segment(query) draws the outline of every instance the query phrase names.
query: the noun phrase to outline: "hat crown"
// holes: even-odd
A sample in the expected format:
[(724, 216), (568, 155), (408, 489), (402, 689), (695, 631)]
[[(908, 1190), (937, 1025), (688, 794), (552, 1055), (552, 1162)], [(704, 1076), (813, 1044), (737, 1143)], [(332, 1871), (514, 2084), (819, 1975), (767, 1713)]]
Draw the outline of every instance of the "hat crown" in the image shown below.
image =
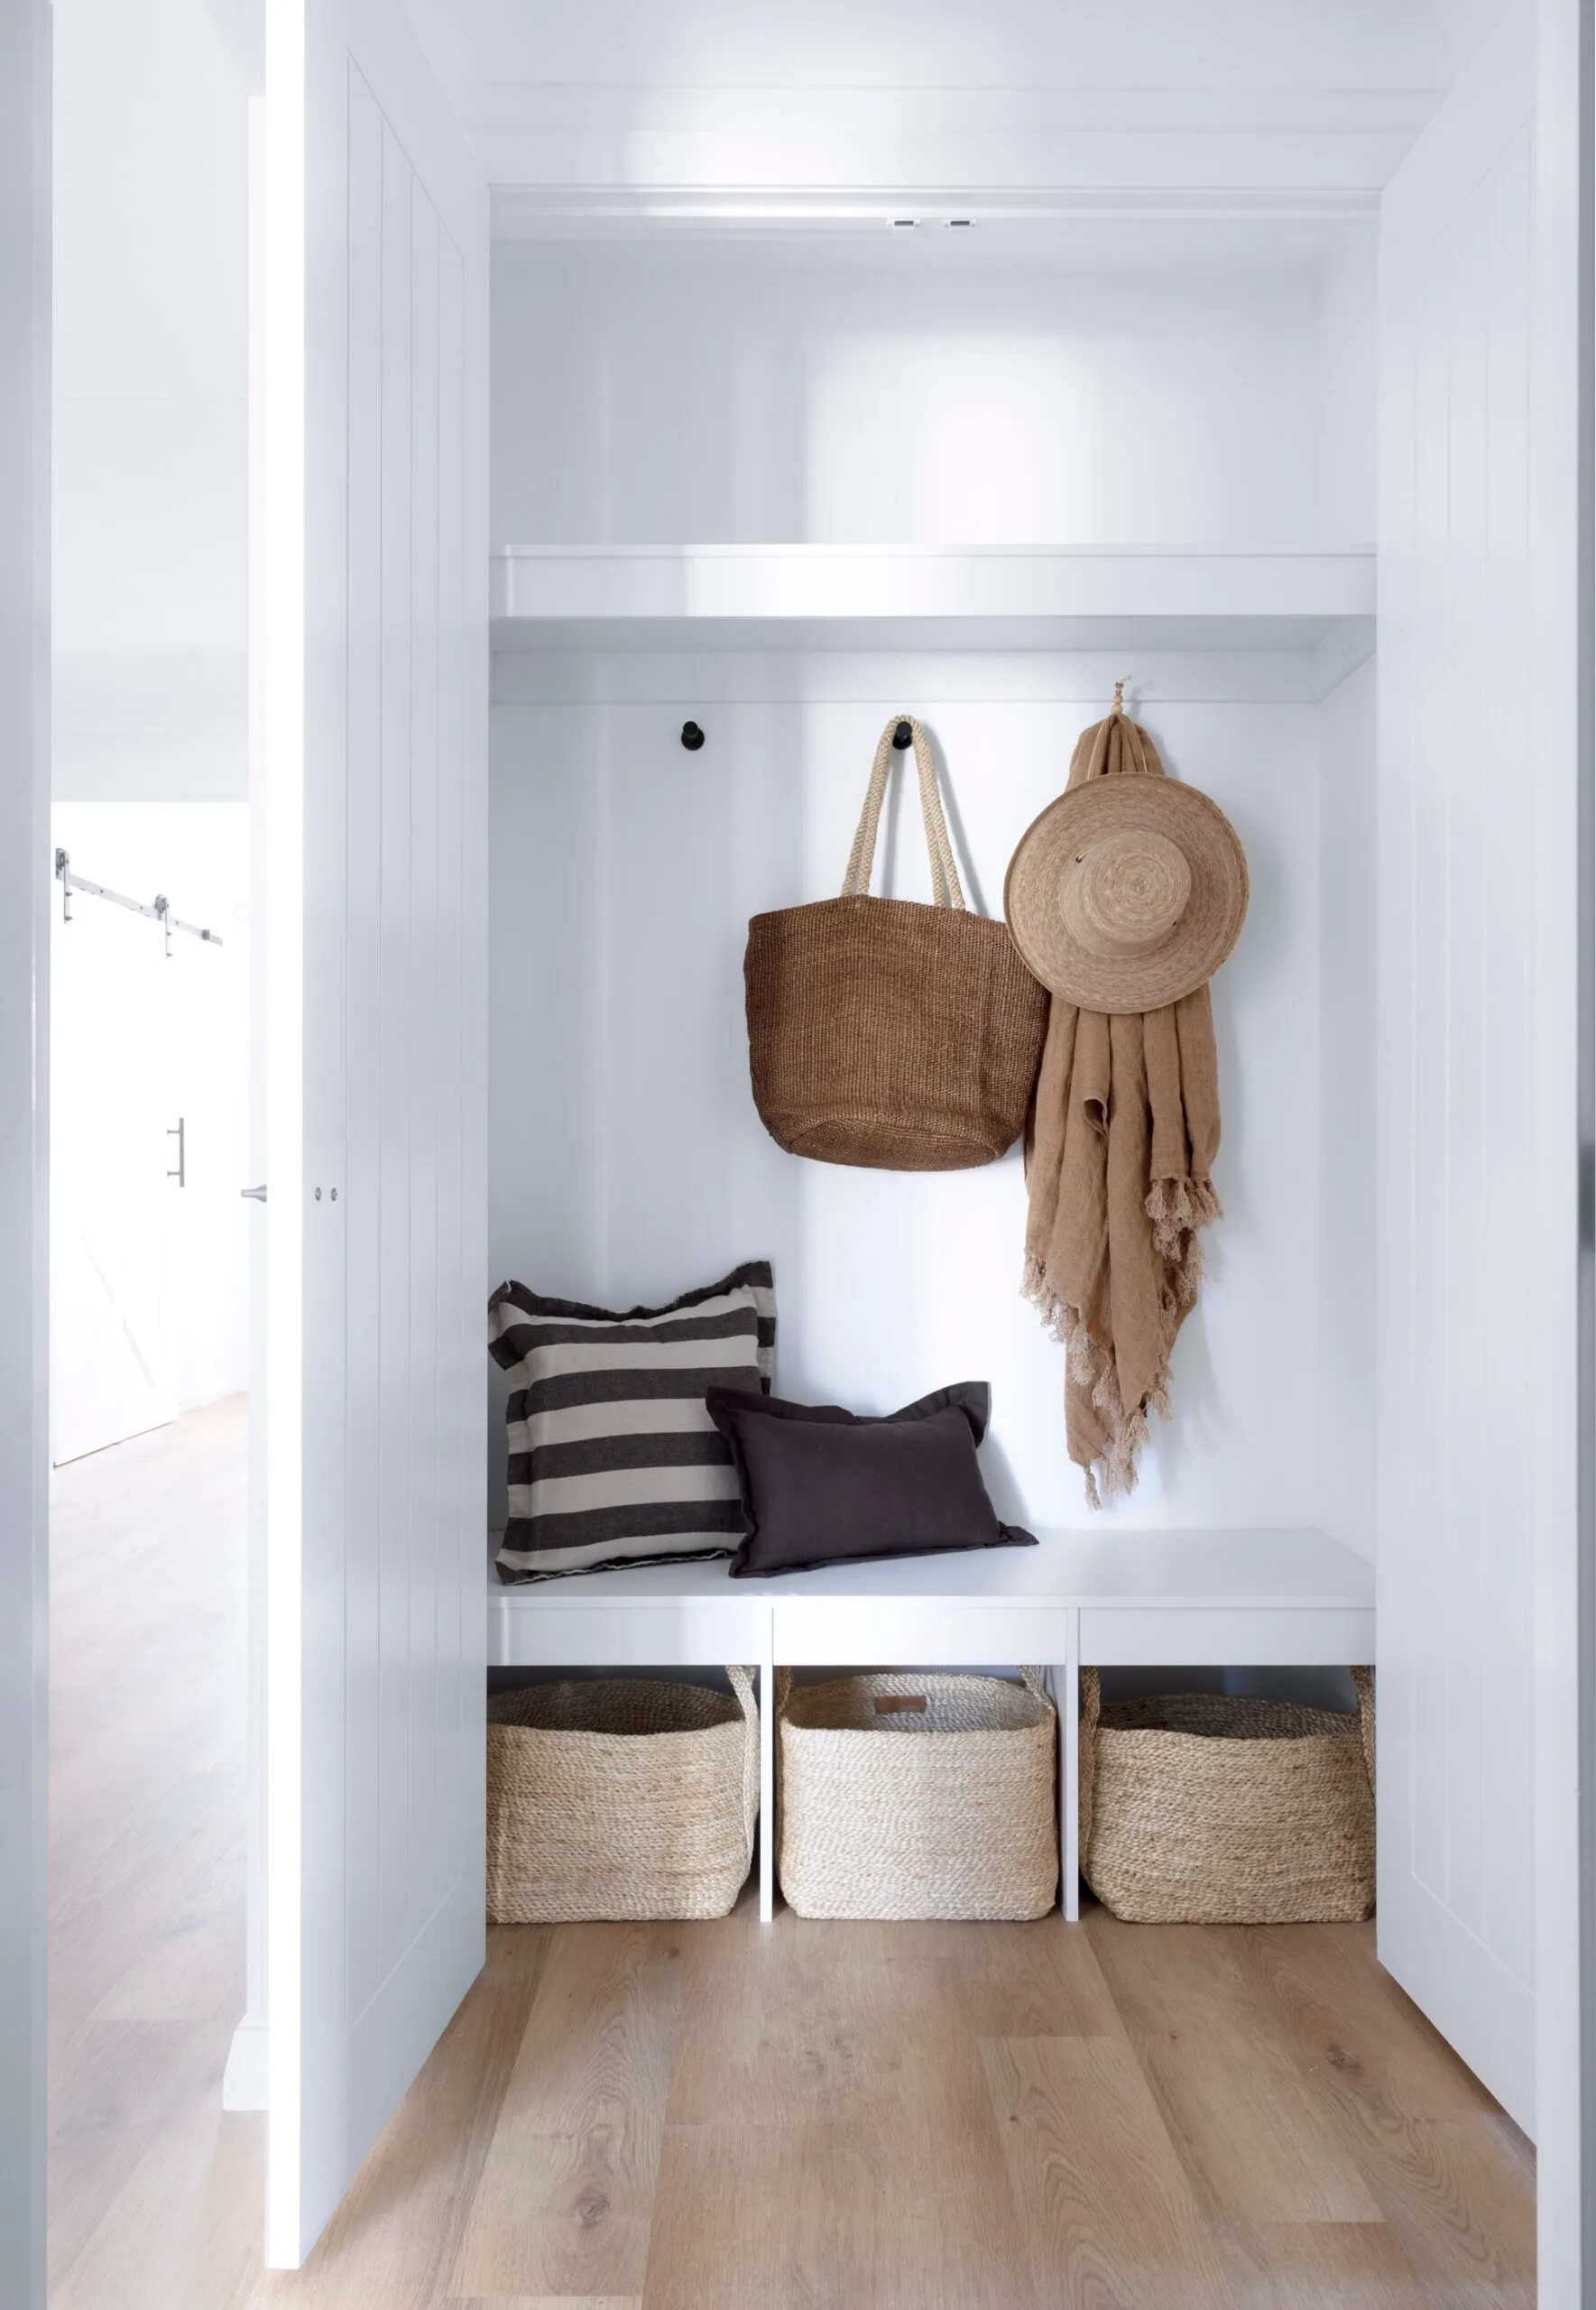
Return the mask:
[(1107, 958), (1144, 956), (1159, 947), (1176, 928), (1191, 900), (1191, 865), (1178, 844), (1149, 826), (1108, 831), (1085, 841), (1067, 861), (1058, 884), (1058, 908), (1068, 935), (1089, 953)]

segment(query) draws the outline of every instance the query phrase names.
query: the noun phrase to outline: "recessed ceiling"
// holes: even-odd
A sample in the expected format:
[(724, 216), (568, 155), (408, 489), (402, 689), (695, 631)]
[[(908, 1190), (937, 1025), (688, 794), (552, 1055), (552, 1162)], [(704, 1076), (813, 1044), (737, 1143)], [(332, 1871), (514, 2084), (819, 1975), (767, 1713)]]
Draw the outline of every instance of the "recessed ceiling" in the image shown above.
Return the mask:
[(1361, 221), (1430, 115), (1499, 0), (812, 0), (802, 8), (760, 0), (594, 0), (579, 7), (520, 0), (406, 0), (421, 40), (494, 189), (495, 231), (508, 236), (885, 226), (891, 215), (1043, 226), (1108, 217)]
[(488, 89), (516, 83), (551, 88), (938, 90), (1024, 89), (1301, 90), (1376, 91), (1444, 87), (1451, 77), (1455, 8), (1425, 0), (411, 0), (411, 12), (445, 85)]

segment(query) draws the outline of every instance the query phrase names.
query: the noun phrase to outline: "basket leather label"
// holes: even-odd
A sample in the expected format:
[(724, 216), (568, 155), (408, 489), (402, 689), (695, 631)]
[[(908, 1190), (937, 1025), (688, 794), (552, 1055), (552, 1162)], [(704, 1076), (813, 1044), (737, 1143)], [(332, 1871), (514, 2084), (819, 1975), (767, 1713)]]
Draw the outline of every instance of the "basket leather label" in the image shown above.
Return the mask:
[(876, 1696), (873, 1705), (876, 1714), (888, 1714), (902, 1713), (925, 1713), (927, 1704), (924, 1696), (898, 1695)]

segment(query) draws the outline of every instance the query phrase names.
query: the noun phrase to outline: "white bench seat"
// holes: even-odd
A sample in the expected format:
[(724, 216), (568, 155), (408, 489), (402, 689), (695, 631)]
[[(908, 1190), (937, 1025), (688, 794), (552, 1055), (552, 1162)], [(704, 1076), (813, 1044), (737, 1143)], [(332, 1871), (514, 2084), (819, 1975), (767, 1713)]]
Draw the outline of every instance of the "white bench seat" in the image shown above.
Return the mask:
[[(1330, 1537), (1314, 1530), (1105, 1531), (1039, 1534), (1037, 1548), (981, 1551), (732, 1581), (723, 1562), (665, 1566), (506, 1587), (488, 1564), (487, 1659), (493, 1667), (703, 1667), (737, 1660), (760, 1666), (763, 1696), (776, 1666), (1040, 1666), (1048, 1668), (1061, 1715), (1060, 1802), (1065, 1913), (1077, 1913), (1075, 1687), (1081, 1665), (1321, 1666), (1374, 1660), (1373, 1566)], [(764, 1821), (773, 1819), (773, 1727), (769, 1706), (762, 1708), (761, 1804)], [(772, 1839), (761, 1837), (761, 1915), (773, 1913)]]

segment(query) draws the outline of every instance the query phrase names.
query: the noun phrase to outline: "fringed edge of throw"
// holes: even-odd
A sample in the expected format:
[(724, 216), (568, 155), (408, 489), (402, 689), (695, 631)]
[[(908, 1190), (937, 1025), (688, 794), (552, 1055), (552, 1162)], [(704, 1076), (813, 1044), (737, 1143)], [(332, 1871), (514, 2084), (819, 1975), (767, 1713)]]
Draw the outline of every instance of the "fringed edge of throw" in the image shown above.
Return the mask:
[(1177, 1267), (1187, 1262), (1197, 1251), (1195, 1240), (1197, 1231), (1222, 1215), (1222, 1208), (1211, 1182), (1186, 1176), (1172, 1176), (1153, 1180), (1144, 1205), (1152, 1225), (1155, 1248), (1166, 1261)]
[[(1138, 1486), (1137, 1457), (1149, 1438), (1148, 1409), (1170, 1418), (1167, 1352), (1144, 1404), (1128, 1411), (1121, 1398), (1112, 1353), (1092, 1336), (1081, 1311), (1053, 1289), (1038, 1255), (1026, 1254), (1021, 1295), (1037, 1308), (1049, 1335), (1065, 1347), (1068, 1376), (1084, 1389), (1109, 1431), (1099, 1479), (1097, 1461), (1084, 1465), (1085, 1497), (1090, 1509), (1101, 1509), (1104, 1497), (1130, 1496)], [(1204, 1269), (1199, 1231), (1223, 1214), (1212, 1183), (1187, 1177), (1167, 1177), (1153, 1181), (1145, 1203), (1157, 1251), (1165, 1264), (1167, 1305), (1172, 1316), (1171, 1338), (1196, 1300)]]
[[(1096, 1460), (1082, 1464), (1087, 1506), (1101, 1510), (1103, 1497), (1129, 1496), (1137, 1486), (1136, 1459), (1149, 1435), (1145, 1406), (1127, 1413), (1121, 1396), (1112, 1353), (1093, 1338), (1081, 1310), (1064, 1299), (1048, 1283), (1041, 1261), (1033, 1254), (1026, 1255), (1021, 1293), (1038, 1310), (1049, 1335), (1064, 1345), (1068, 1376), (1084, 1389), (1108, 1429), (1108, 1442), (1101, 1456), (1101, 1482)], [(1163, 1374), (1150, 1401), (1167, 1417), (1168, 1405)]]

